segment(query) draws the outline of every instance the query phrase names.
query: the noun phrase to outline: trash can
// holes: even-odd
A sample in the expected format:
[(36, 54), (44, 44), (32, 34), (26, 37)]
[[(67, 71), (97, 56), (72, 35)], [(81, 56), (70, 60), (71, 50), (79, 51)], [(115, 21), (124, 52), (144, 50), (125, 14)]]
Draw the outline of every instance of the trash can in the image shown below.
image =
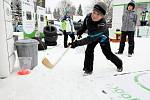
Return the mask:
[(45, 26), (43, 30), (43, 32), (45, 36), (44, 40), (45, 38), (45, 44), (48, 46), (53, 46), (57, 45), (57, 42), (58, 36), (56, 27), (52, 26)]
[(31, 69), (33, 69), (36, 65), (37, 67), (38, 61), (38, 44), (39, 42), (37, 40), (33, 39), (21, 39), (17, 41), (15, 42), (17, 43), (15, 43), (17, 51), (18, 57), (31, 57), (32, 58), (31, 65)]
[(19, 64), (21, 69), (32, 69), (31, 65), (32, 61), (32, 57), (19, 57)]

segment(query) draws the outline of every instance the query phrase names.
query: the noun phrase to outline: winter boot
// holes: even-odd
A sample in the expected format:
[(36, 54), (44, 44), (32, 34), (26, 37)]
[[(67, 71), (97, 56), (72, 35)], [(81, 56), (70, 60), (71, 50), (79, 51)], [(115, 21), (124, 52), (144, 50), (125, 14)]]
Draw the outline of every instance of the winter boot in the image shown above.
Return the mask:
[(85, 71), (83, 75), (83, 76), (87, 76), (92, 74), (92, 72), (86, 71)]

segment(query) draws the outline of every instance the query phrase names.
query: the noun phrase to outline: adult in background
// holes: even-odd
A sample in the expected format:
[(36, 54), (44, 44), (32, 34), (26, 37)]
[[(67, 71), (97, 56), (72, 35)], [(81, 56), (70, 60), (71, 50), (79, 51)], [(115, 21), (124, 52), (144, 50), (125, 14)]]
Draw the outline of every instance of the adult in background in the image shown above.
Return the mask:
[(75, 36), (74, 35), (75, 31), (73, 23), (73, 21), (69, 15), (69, 12), (67, 12), (65, 16), (63, 18), (61, 22), (61, 28), (63, 32), (64, 38), (64, 48), (67, 48), (68, 46), (68, 41), (67, 43), (68, 39), (68, 34), (71, 38), (72, 43), (75, 39)]

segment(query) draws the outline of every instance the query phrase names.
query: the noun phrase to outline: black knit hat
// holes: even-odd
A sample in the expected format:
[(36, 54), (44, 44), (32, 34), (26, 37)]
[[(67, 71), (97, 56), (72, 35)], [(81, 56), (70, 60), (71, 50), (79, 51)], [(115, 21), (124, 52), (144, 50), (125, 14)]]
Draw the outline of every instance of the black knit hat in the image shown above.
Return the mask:
[(135, 6), (135, 3), (133, 2), (129, 2), (127, 6), (128, 8), (128, 6), (132, 6), (134, 10)]
[(102, 13), (104, 16), (106, 14), (107, 6), (104, 2), (98, 2), (98, 3), (94, 5), (94, 10), (95, 10)]

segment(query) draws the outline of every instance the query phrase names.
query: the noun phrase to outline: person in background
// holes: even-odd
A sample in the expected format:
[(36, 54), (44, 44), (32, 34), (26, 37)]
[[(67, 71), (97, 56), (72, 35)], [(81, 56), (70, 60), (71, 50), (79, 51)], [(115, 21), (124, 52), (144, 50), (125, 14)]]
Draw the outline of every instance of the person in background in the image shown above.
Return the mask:
[(74, 41), (76, 42), (70, 43), (68, 44), (71, 45), (71, 48), (76, 48), (74, 47), (85, 45), (87, 44), (87, 47), (85, 53), (84, 65), (83, 72), (84, 70), (84, 75), (87, 75), (92, 74), (93, 70), (94, 54), (94, 50), (97, 44), (99, 43), (101, 47), (102, 51), (106, 58), (116, 65), (117, 67), (117, 71), (120, 72), (123, 70), (123, 65), (122, 60), (118, 58), (115, 54), (113, 54), (110, 47), (109, 36), (109, 31), (106, 22), (105, 18), (104, 18), (106, 13), (107, 7), (107, 5), (103, 2), (98, 2), (98, 3), (94, 5), (92, 13), (88, 14), (84, 20), (82, 27), (77, 32), (77, 36), (80, 37), (87, 29), (88, 33), (88, 36), (79, 40)]
[(75, 39), (75, 36), (74, 35), (75, 31), (73, 23), (73, 21), (69, 15), (69, 12), (67, 12), (65, 16), (63, 18), (61, 22), (61, 28), (63, 32), (64, 38), (64, 48), (67, 48), (68, 46), (68, 41), (67, 43), (68, 39), (68, 34), (71, 38), (72, 43)]
[(137, 15), (135, 11), (134, 12), (135, 4), (134, 2), (129, 2), (127, 6), (127, 10), (124, 11), (122, 19), (122, 24), (121, 33), (122, 31), (121, 35), (121, 39), (119, 47), (119, 51), (115, 53), (118, 54), (123, 54), (124, 48), (125, 46), (126, 36), (128, 36), (128, 45), (129, 43), (128, 52), (128, 57), (131, 57), (134, 52), (134, 38), (135, 28), (137, 20)]
[(148, 23), (148, 13), (147, 9), (146, 9), (142, 11), (140, 20), (141, 22), (141, 26), (146, 26)]
[(47, 27), (49, 24), (48, 17), (46, 15), (45, 18)]
[(147, 15), (148, 23), (149, 27), (150, 25), (150, 10)]

